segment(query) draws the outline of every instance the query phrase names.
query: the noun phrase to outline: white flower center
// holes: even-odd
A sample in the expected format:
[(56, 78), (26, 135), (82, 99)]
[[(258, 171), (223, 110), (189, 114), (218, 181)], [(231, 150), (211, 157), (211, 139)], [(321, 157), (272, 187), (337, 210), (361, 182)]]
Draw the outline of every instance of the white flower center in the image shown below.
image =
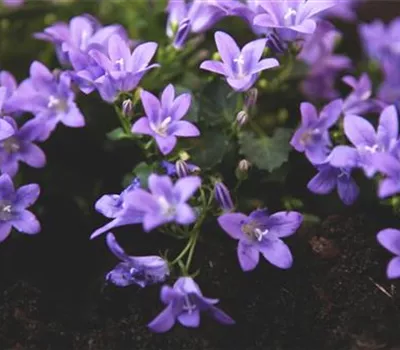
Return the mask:
[(253, 234), (254, 232), (254, 237), (260, 242), (261, 242), (264, 236), (268, 234), (269, 230), (267, 229), (263, 231), (258, 228), (256, 228), (255, 230), (254, 228)]
[(309, 129), (305, 131), (302, 135), (300, 139), (300, 143), (304, 145), (306, 145), (310, 143), (312, 141), (313, 137), (319, 136), (321, 134), (321, 130), (318, 128), (314, 128), (316, 129)]
[(194, 303), (192, 303), (188, 295), (186, 293), (184, 296), (184, 301), (183, 310), (187, 311), (189, 314), (193, 314), (191, 313), (196, 310), (197, 307), (196, 306)]
[(291, 7), (289, 7), (286, 12), (284, 16), (284, 19), (287, 20), (291, 18), (296, 16), (297, 15), (297, 11), (295, 10)]
[(364, 101), (368, 99), (371, 95), (371, 91), (369, 90), (365, 91), (360, 97), (360, 100)]
[(88, 32), (85, 30), (84, 30), (81, 35), (80, 49), (83, 51), (85, 51), (86, 50), (89, 36)]
[(238, 57), (233, 60), (236, 65), (237, 65), (238, 77), (243, 77), (244, 73), (243, 68), (244, 68), (244, 64), (245, 62), (242, 54), (241, 53)]
[(47, 107), (54, 110), (58, 112), (65, 112), (67, 109), (67, 102), (64, 100), (56, 97), (52, 95), (50, 95)]
[(119, 70), (123, 70), (124, 68), (125, 62), (124, 58), (121, 58), (117, 60), (116, 59), (115, 64)]
[(11, 202), (7, 201), (4, 201), (0, 200), (0, 221), (6, 221), (11, 219), (12, 217), (12, 209)]
[(159, 196), (157, 199), (157, 201), (160, 207), (162, 215), (166, 217), (171, 217), (175, 215), (176, 213), (176, 208), (172, 205), (167, 200), (164, 196)]
[(150, 126), (153, 131), (160, 136), (165, 137), (167, 136), (167, 132), (170, 124), (172, 120), (172, 119), (170, 116), (166, 118), (158, 125), (156, 125), (152, 123), (150, 123)]
[(16, 137), (12, 136), (4, 140), (2, 144), (4, 149), (7, 153), (14, 153), (19, 151), (20, 149), (20, 142)]
[(364, 146), (364, 150), (373, 154), (377, 152), (378, 152), (382, 151), (381, 147), (377, 144), (373, 145), (372, 147), (368, 146)]

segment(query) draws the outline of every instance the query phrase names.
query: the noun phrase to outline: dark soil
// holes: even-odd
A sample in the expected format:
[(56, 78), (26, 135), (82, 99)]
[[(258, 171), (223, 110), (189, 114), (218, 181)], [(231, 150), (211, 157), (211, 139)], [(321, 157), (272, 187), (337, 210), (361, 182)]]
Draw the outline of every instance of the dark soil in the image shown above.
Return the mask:
[[(0, 349), (134, 349), (193, 350), (246, 349), (296, 350), (350, 349), (355, 350), (400, 349), (400, 295), (397, 291), (400, 284), (386, 280), (383, 269), (390, 256), (375, 242), (375, 234), (379, 228), (378, 223), (364, 216), (357, 215), (350, 217), (329, 217), (318, 227), (301, 229), (295, 238), (289, 239), (296, 260), (292, 269), (283, 272), (262, 261), (254, 273), (241, 273), (236, 259), (234, 243), (218, 230), (205, 233), (196, 257), (203, 262), (203, 269), (198, 280), (206, 296), (221, 297), (221, 305), (237, 322), (236, 326), (224, 327), (204, 316), (200, 330), (191, 330), (176, 326), (171, 332), (162, 335), (152, 334), (146, 328), (146, 324), (163, 308), (158, 299), (159, 286), (141, 290), (134, 286), (122, 289), (103, 285), (103, 274), (115, 264), (115, 259), (104, 251), (103, 240), (72, 247), (54, 238), (54, 250), (45, 251), (38, 246), (42, 243), (17, 239), (8, 241), (0, 247), (2, 292), (0, 303)], [(133, 246), (144, 252), (149, 250), (154, 238), (160, 247), (165, 243), (157, 234), (144, 243), (138, 232)], [(122, 240), (129, 236), (118, 236)]]

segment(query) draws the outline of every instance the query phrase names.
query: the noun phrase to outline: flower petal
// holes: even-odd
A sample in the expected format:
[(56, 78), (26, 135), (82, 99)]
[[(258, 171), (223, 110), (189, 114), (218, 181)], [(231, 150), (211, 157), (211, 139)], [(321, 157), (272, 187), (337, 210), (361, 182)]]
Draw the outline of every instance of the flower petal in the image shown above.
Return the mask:
[(328, 157), (328, 160), (332, 166), (339, 168), (352, 168), (357, 166), (358, 164), (358, 153), (356, 149), (352, 147), (348, 146), (338, 146), (333, 149), (331, 153)]
[(278, 237), (286, 237), (292, 235), (300, 226), (303, 220), (303, 216), (299, 213), (294, 211), (288, 212), (278, 212), (269, 216), (266, 226), (267, 226), (271, 234), (272, 235)]
[(388, 146), (389, 146), (392, 139), (397, 139), (399, 130), (398, 119), (397, 111), (395, 106), (392, 105), (385, 108), (380, 115), (379, 124), (377, 132), (377, 137), (380, 142)]
[(346, 115), (344, 119), (344, 127), (345, 133), (348, 138), (353, 145), (357, 146), (373, 146), (376, 142), (376, 136), (375, 131), (372, 125), (365, 119), (359, 116), (353, 115)]
[(317, 110), (312, 103), (304, 102), (300, 104), (300, 109), (302, 121), (302, 126), (305, 127), (309, 126), (313, 123), (317, 122), (318, 118), (318, 114)]
[(244, 234), (241, 229), (242, 225), (246, 223), (248, 221), (248, 217), (245, 215), (241, 213), (227, 213), (222, 215), (218, 218), (218, 222), (222, 229), (233, 238), (236, 239), (240, 239), (244, 237)]
[(13, 195), (14, 197), (14, 191), (15, 193), (13, 182), (11, 178), (8, 174), (2, 174), (0, 177), (0, 192), (3, 200), (4, 199), (12, 199)]
[(173, 191), (175, 196), (178, 198), (179, 202), (185, 202), (191, 198), (201, 185), (201, 178), (197, 176), (187, 176), (185, 177), (180, 179), (175, 183)]
[(400, 230), (395, 229), (391, 228), (387, 228), (382, 230), (377, 234), (377, 239), (380, 244), (388, 250), (394, 254), (399, 255), (400, 255)]
[(200, 69), (206, 70), (211, 72), (226, 76), (227, 74), (224, 64), (221, 62), (220, 61), (206, 60), (200, 65)]
[(170, 115), (172, 119), (173, 120), (179, 120), (183, 118), (187, 113), (191, 105), (191, 96), (189, 93), (185, 93), (178, 96), (173, 103), (170, 109)]
[(394, 195), (400, 193), (400, 184), (398, 180), (390, 179), (392, 178), (386, 178), (388, 179), (383, 179), (379, 184), (378, 193), (378, 197), (381, 198), (386, 198)]
[(190, 313), (188, 312), (184, 312), (180, 314), (177, 318), (178, 320), (183, 326), (191, 328), (197, 328), (200, 324), (200, 314), (199, 310), (194, 310), (194, 311)]
[(10, 234), (11, 233), (12, 225), (8, 222), (3, 222), (5, 221), (1, 222), (0, 223), (0, 243), (4, 241)]
[(358, 186), (354, 180), (350, 175), (349, 177), (343, 176), (339, 176), (338, 179), (337, 186), (338, 194), (343, 203), (347, 205), (351, 205), (355, 202), (358, 197), (360, 191)]
[(237, 251), (239, 262), (241, 267), (243, 271), (249, 271), (255, 269), (258, 264), (259, 260), (259, 252), (255, 247), (244, 242), (240, 240), (238, 244)]
[(46, 162), (46, 156), (44, 152), (36, 145), (32, 143), (26, 145), (21, 153), (21, 160), (22, 160), (30, 166), (36, 168), (41, 168), (45, 166)]
[(108, 247), (113, 254), (120, 259), (120, 260), (125, 261), (129, 260), (129, 257), (118, 243), (113, 233), (109, 232), (106, 237), (106, 243)]
[(270, 240), (259, 246), (260, 252), (263, 254), (264, 258), (272, 264), (278, 267), (283, 269), (287, 269), (291, 267), (293, 262), (292, 255), (288, 246), (281, 240), (277, 239), (278, 240)]
[(157, 145), (162, 154), (165, 155), (169, 154), (174, 148), (177, 142), (177, 138), (175, 136), (171, 136), (163, 137), (156, 135), (155, 138)]
[(142, 90), (141, 93), (141, 99), (147, 118), (149, 118), (149, 121), (157, 125), (160, 117), (160, 112), (161, 108), (160, 103), (156, 96), (155, 96), (149, 92)]
[(188, 121), (183, 120), (179, 120), (174, 123), (173, 124), (170, 128), (169, 131), (172, 135), (182, 137), (195, 137), (200, 135), (200, 131), (199, 130), (195, 125)]
[(24, 209), (30, 206), (34, 203), (35, 203), (39, 196), (40, 192), (40, 188), (38, 184), (28, 184), (30, 185), (21, 186), (16, 192), (15, 204), (13, 204), (19, 208)]
[(184, 203), (179, 205), (178, 205), (176, 209), (177, 212), (175, 216), (175, 221), (180, 224), (183, 225), (189, 225), (195, 222), (196, 220), (196, 215), (194, 211), (188, 204)]
[(148, 327), (154, 332), (161, 333), (166, 332), (172, 328), (174, 326), (175, 322), (175, 317), (173, 313), (171, 304), (170, 304), (152, 321), (148, 324)]
[(158, 44), (154, 42), (148, 42), (137, 46), (134, 50), (132, 54), (129, 67), (128, 67), (130, 71), (138, 71), (144, 69), (149, 63), (155, 54), (156, 50), (157, 50)]
[(163, 91), (161, 97), (161, 105), (163, 109), (170, 110), (172, 107), (175, 97), (175, 90), (172, 84), (168, 84), (168, 85)]
[(389, 279), (399, 278), (400, 276), (400, 257), (394, 257), (389, 263), (387, 267), (387, 275)]
[(213, 318), (217, 320), (218, 322), (222, 324), (229, 325), (235, 324), (235, 321), (228, 315), (225, 312), (218, 308), (214, 306), (210, 306), (210, 307), (208, 310)]
[(155, 212), (159, 210), (159, 206), (156, 200), (153, 195), (142, 189), (138, 188), (138, 189), (131, 191), (126, 194), (124, 198), (124, 202), (131, 207), (140, 211), (145, 212)]
[(143, 228), (145, 232), (149, 232), (155, 228), (164, 224), (171, 221), (171, 219), (163, 215), (156, 213), (146, 213), (143, 219)]
[(320, 170), (317, 175), (316, 175), (307, 183), (307, 188), (314, 193), (319, 194), (327, 194), (331, 192), (335, 188), (337, 180), (337, 171), (335, 167), (327, 166)]
[(249, 73), (250, 74), (254, 74), (262, 71), (268, 69), (272, 68), (277, 67), (279, 66), (279, 62), (276, 59), (272, 58), (266, 58), (257, 63), (251, 70)]
[(235, 41), (231, 36), (223, 32), (219, 31), (214, 35), (217, 48), (220, 55), (227, 68), (229, 68), (232, 72), (232, 68), (235, 59), (237, 59), (240, 55), (240, 50)]
[(36, 234), (40, 231), (41, 227), (40, 224), (35, 215), (30, 212), (26, 210), (24, 210), (18, 214), (18, 217), (12, 220), (12, 225), (19, 231), (28, 234)]
[(154, 131), (150, 128), (149, 121), (149, 120), (147, 117), (143, 117), (139, 119), (133, 124), (133, 125), (131, 129), (132, 132), (137, 134), (154, 135)]

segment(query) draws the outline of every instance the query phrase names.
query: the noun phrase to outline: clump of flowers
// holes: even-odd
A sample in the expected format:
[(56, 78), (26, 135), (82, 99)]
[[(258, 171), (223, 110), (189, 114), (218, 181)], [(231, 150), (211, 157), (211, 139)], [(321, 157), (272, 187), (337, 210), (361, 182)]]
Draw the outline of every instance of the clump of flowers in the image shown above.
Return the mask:
[[(217, 306), (219, 300), (203, 296), (193, 265), (196, 249), (204, 237), (205, 225), (214, 224), (216, 236), (225, 234), (237, 242), (236, 248), (240, 269), (246, 273), (257, 268), (261, 256), (275, 268), (288, 269), (296, 262), (289, 247), (291, 238), (306, 219), (300, 205), (292, 207), (282, 199), (273, 205), (282, 207), (275, 213), (267, 209), (269, 201), (260, 184), (270, 181), (281, 182), (290, 150), (303, 154), (316, 172), (306, 186), (314, 194), (327, 195), (335, 190), (343, 203), (348, 206), (356, 202), (360, 194), (359, 182), (354, 179), (361, 173), (378, 181), (378, 198), (400, 195), (400, 144), (398, 127), (400, 88), (400, 76), (397, 71), (400, 63), (399, 19), (387, 25), (377, 21), (359, 26), (363, 47), (369, 59), (375, 61), (375, 68), (356, 75), (349, 72), (355, 65), (349, 57), (336, 51), (342, 33), (329, 21), (331, 16), (356, 21), (355, 2), (334, 0), (320, 1), (235, 1), (169, 0), (166, 32), (159, 42), (136, 36), (131, 40), (132, 31), (118, 24), (104, 26), (92, 16), (84, 14), (68, 21), (54, 23), (33, 37), (52, 43), (62, 69), (51, 70), (38, 60), (31, 63), (29, 77), (18, 84), (9, 72), (0, 70), (0, 241), (5, 240), (13, 228), (22, 233), (35, 234), (41, 230), (38, 220), (27, 208), (35, 203), (39, 195), (39, 186), (33, 183), (14, 190), (13, 177), (20, 173), (20, 162), (37, 169), (46, 166), (46, 156), (38, 145), (50, 138), (60, 124), (74, 128), (84, 127), (86, 122), (77, 102), (79, 93), (88, 94), (97, 91), (103, 102), (114, 107), (120, 126), (109, 134), (114, 141), (128, 140), (139, 146), (142, 160), (126, 178), (125, 187), (120, 193), (104, 194), (94, 203), (94, 209), (110, 221), (92, 232), (90, 239), (104, 237), (109, 250), (120, 262), (106, 274), (106, 281), (120, 287), (136, 285), (140, 287), (162, 283), (160, 298), (165, 308), (148, 326), (153, 332), (167, 332), (178, 322), (184, 327), (199, 327), (201, 313), (208, 313), (221, 324), (231, 325), (235, 321)], [(166, 234), (179, 239), (177, 246), (164, 254), (143, 256), (129, 255), (119, 244), (113, 232), (131, 224), (144, 241), (153, 235)], [(242, 39), (222, 30), (214, 32), (215, 43), (203, 46), (204, 33), (211, 30), (218, 21), (230, 17), (243, 21), (257, 37), (240, 46)], [(378, 242), (395, 255), (387, 269), (388, 278), (400, 278), (400, 231), (391, 227), (378, 232)], [(258, 192), (250, 198), (243, 187), (256, 180)], [(375, 93), (377, 68), (385, 78)], [(347, 87), (348, 94), (341, 94), (340, 84)], [(275, 96), (281, 96), (284, 101), (281, 105)], [(225, 245), (234, 244), (228, 238)]]

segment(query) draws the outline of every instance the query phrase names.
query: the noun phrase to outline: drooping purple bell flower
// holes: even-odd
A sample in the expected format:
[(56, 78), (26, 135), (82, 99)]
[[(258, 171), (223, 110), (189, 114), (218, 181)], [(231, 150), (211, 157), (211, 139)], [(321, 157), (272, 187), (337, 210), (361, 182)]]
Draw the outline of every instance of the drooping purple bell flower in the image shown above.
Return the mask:
[(218, 223), (224, 231), (234, 239), (239, 240), (237, 252), (240, 265), (243, 271), (248, 271), (252, 270), (258, 265), (260, 252), (271, 264), (283, 269), (291, 268), (293, 259), (289, 247), (285, 244), (281, 238), (292, 235), (300, 226), (303, 218), (301, 214), (295, 211), (285, 212), (278, 212), (269, 216), (268, 211), (259, 209), (254, 211), (248, 216), (242, 213), (228, 213), (224, 214), (218, 218)]
[(91, 236), (90, 239), (96, 238), (98, 236), (113, 229), (113, 228), (127, 225), (141, 223), (143, 219), (143, 212), (132, 207), (127, 199), (129, 193), (135, 190), (141, 186), (139, 178), (135, 178), (130, 185), (119, 194), (111, 194), (103, 195), (95, 204), (95, 209), (100, 213), (106, 217), (112, 219), (112, 221), (94, 231)]
[(132, 132), (152, 136), (155, 140), (159, 149), (163, 155), (169, 154), (174, 148), (177, 142), (177, 137), (196, 137), (201, 133), (196, 126), (190, 122), (181, 119), (187, 114), (191, 104), (191, 96), (188, 92), (175, 97), (175, 89), (170, 83), (162, 92), (160, 100), (151, 93), (144, 90), (141, 91), (141, 99), (146, 115), (135, 122), (132, 127)]
[(121, 260), (114, 269), (107, 273), (106, 280), (120, 287), (123, 287), (135, 284), (143, 288), (149, 285), (164, 282), (170, 273), (167, 261), (159, 256), (131, 256), (127, 254), (118, 243), (113, 233), (109, 232), (106, 237), (106, 242), (109, 249), (117, 258)]
[(172, 287), (166, 285), (162, 287), (160, 297), (163, 303), (168, 306), (147, 326), (153, 331), (159, 333), (166, 332), (172, 328), (177, 321), (185, 327), (196, 328), (200, 326), (200, 312), (206, 312), (219, 322), (223, 324), (235, 324), (234, 320), (221, 310), (214, 305), (220, 301), (217, 299), (212, 299), (204, 297), (197, 283), (190, 277), (180, 277)]

